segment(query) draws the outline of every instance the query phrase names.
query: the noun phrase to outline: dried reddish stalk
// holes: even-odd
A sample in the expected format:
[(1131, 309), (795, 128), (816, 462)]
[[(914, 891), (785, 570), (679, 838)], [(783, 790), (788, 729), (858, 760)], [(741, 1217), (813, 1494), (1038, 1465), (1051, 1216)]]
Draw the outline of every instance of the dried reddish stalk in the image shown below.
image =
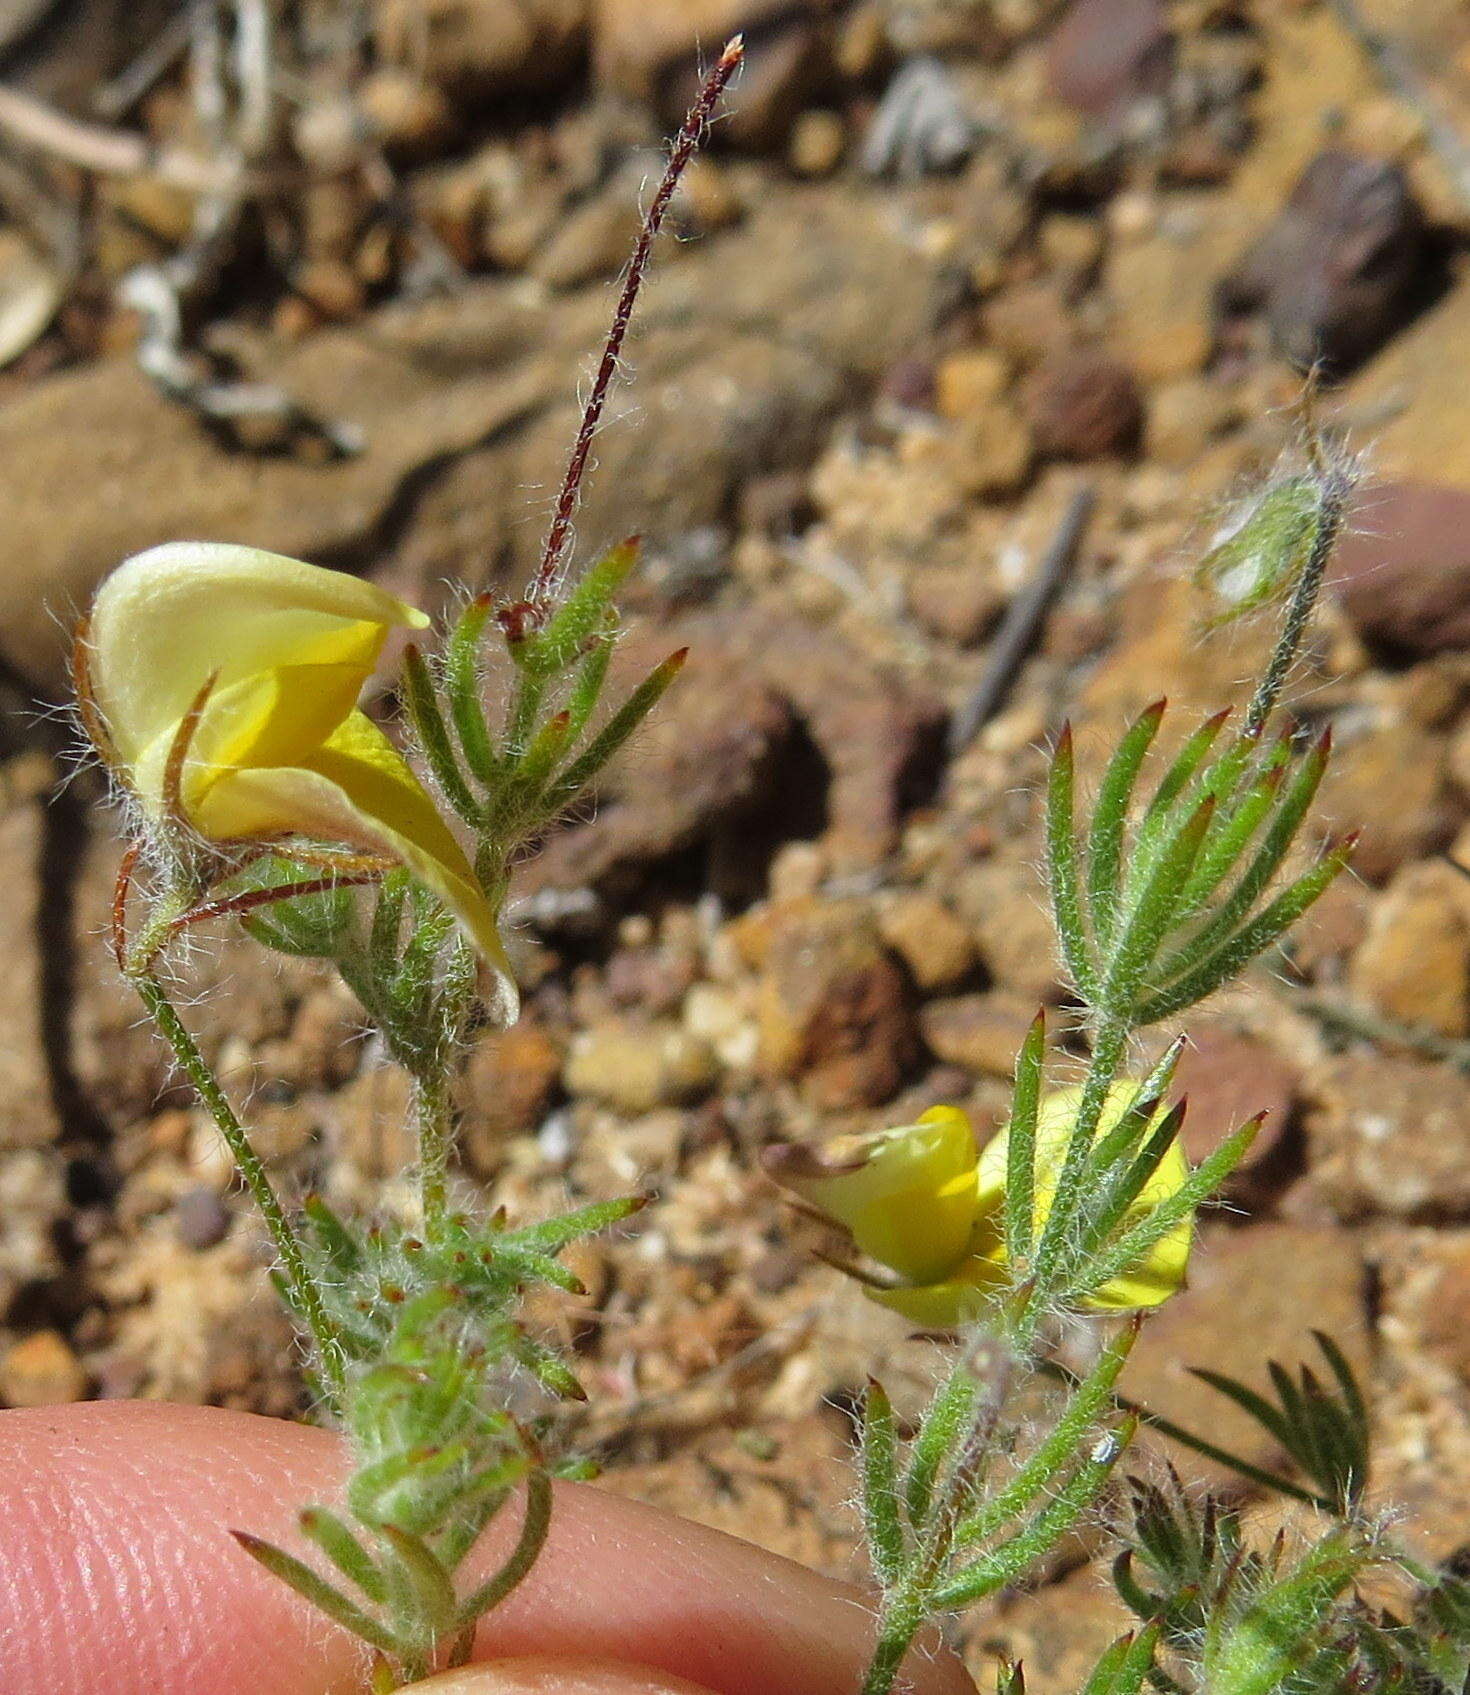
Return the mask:
[(619, 356), (655, 240), (682, 173), (698, 147), (717, 102), (743, 57), (743, 38), (737, 35), (727, 44), (696, 98), (671, 148), (665, 172), (646, 215), (625, 276), (592, 390), (585, 408), (539, 564), (527, 594), (526, 607), (535, 623), (543, 622), (549, 610), (553, 584), (569, 542), (572, 521), (593, 440), (616, 374)]

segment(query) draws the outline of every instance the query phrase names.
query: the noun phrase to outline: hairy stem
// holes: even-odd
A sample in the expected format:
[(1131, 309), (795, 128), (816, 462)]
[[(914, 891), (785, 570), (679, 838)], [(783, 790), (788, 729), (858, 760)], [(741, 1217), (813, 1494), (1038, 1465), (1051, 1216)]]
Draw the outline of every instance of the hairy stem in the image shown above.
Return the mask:
[(453, 1118), (447, 1077), (441, 1069), (437, 1075), (416, 1074), (415, 1078), (414, 1101), (420, 1173), (420, 1195), (425, 1236), (431, 1243), (442, 1236), (447, 1212), (447, 1175), (450, 1149), (453, 1137)]
[(1246, 713), (1242, 733), (1247, 739), (1259, 736), (1270, 718), (1297, 654), (1321, 587), (1326, 567), (1342, 528), (1352, 482), (1340, 472), (1328, 472), (1324, 478), (1317, 532), (1306, 563), (1296, 583), (1269, 662), (1258, 683)]
[(861, 1688), (861, 1695), (889, 1695), (906, 1654), (923, 1620), (923, 1606), (918, 1597), (906, 1591), (895, 1598), (891, 1605), (886, 1605), (880, 1620), (880, 1634)]
[(267, 1176), (264, 1164), (209, 1066), (157, 977), (149, 970), (131, 974), (130, 979), (143, 1004), (222, 1135), (273, 1239), (295, 1307), (311, 1331), (326, 1379), (337, 1396), (344, 1387), (343, 1361), (336, 1333), (327, 1316), (286, 1213)]

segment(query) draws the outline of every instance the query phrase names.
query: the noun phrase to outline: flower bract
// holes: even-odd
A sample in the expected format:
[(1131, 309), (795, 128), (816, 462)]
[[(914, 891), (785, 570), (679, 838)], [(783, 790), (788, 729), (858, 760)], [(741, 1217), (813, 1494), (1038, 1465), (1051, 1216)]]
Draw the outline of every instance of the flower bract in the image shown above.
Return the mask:
[(358, 845), (401, 864), (441, 899), (509, 990), (512, 981), (492, 905), (480, 887), (466, 854), (407, 763), (356, 703), (392, 629), (427, 626), (425, 614), (358, 578), (244, 546), (178, 542), (127, 559), (105, 582), (94, 601), (86, 634), (86, 683), (106, 736), (108, 762), (149, 822), (177, 825), (214, 844), (257, 842), (292, 836)]

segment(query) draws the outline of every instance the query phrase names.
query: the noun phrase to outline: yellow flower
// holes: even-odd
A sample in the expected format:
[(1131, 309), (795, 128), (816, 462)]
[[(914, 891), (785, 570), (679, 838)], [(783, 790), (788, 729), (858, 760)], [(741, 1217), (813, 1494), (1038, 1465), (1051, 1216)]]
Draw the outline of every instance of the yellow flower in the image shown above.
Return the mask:
[[(768, 1172), (832, 1224), (844, 1230), (862, 1253), (897, 1275), (893, 1285), (866, 1285), (869, 1297), (927, 1328), (949, 1328), (976, 1318), (1012, 1281), (1003, 1239), (1003, 1210), (1009, 1135), (1003, 1130), (979, 1154), (968, 1118), (959, 1109), (938, 1106), (909, 1126), (834, 1142), (820, 1154), (793, 1144), (767, 1151)], [(1092, 1310), (1110, 1311), (1157, 1305), (1184, 1285), (1192, 1235), (1192, 1219), (1187, 1215), (1129, 1268), (1094, 1291), (1081, 1303)], [(1038, 1232), (1048, 1217), (1081, 1092), (1074, 1088), (1048, 1094), (1038, 1112), (1033, 1222)], [(1176, 1141), (1118, 1226), (1123, 1232), (1179, 1190), (1190, 1169)], [(1106, 1135), (1132, 1103), (1137, 1085), (1123, 1081), (1110, 1090), (1097, 1135)], [(1149, 1129), (1155, 1128), (1167, 1109), (1161, 1107)]]
[(491, 907), (463, 849), (404, 760), (356, 703), (393, 627), (425, 628), (425, 615), (368, 583), (344, 574), (242, 546), (183, 542), (158, 547), (128, 559), (106, 580), (95, 599), (85, 635), (85, 680), (104, 731), (110, 764), (150, 820), (182, 822), (211, 843), (257, 842), (292, 835), (359, 845), (398, 861), (444, 901), (514, 1002), (514, 987)]

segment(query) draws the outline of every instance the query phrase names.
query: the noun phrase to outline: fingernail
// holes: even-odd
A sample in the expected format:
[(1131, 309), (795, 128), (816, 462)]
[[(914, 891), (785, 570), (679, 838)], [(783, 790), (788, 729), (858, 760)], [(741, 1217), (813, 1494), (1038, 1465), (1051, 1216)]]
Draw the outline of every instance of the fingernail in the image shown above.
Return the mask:
[(411, 1686), (422, 1695), (714, 1695), (707, 1688), (653, 1669), (620, 1662), (537, 1656), (479, 1664), (446, 1673)]

